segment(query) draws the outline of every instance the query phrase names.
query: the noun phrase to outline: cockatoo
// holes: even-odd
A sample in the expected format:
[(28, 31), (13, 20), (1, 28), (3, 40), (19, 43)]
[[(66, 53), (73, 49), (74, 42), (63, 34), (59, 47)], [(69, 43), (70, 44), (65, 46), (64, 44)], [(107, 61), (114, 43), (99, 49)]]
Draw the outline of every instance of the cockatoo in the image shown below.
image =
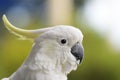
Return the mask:
[(20, 37), (26, 39), (24, 38), (29, 39), (27, 38), (34, 40), (34, 43), (31, 51), (28, 57), (27, 58), (17, 71), (12, 74), (9, 78), (4, 78), (1, 80), (67, 80), (67, 74), (69, 74), (72, 70), (76, 70), (78, 65), (80, 64), (83, 58), (84, 52), (84, 50), (82, 44), (83, 36), (82, 32), (78, 29), (72, 26), (63, 25), (59, 25), (52, 27), (39, 29), (33, 30), (28, 30), (20, 29), (14, 26), (10, 23), (5, 15), (3, 15), (3, 21), (7, 29), (14, 34)]

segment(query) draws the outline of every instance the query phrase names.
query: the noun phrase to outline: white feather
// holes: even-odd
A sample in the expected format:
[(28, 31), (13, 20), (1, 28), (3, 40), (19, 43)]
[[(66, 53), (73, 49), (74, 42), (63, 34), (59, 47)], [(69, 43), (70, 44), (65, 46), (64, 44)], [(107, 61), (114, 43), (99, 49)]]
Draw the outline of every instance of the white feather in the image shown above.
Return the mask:
[[(70, 51), (72, 46), (78, 41), (82, 42), (83, 36), (81, 32), (81, 31), (76, 28), (70, 26), (66, 26), (60, 25), (62, 26), (56, 26), (50, 30), (43, 33), (35, 40), (35, 44), (34, 44), (30, 54), (25, 61), (18, 70), (14, 73), (8, 78), (1, 79), (4, 80), (38, 80), (67, 80), (67, 74), (71, 72), (72, 70), (76, 70), (77, 66), (77, 62), (78, 63), (75, 58), (71, 53)], [(60, 44), (60, 39), (63, 39), (61, 38), (66, 38), (68, 40), (68, 44), (63, 46), (64, 45)]]

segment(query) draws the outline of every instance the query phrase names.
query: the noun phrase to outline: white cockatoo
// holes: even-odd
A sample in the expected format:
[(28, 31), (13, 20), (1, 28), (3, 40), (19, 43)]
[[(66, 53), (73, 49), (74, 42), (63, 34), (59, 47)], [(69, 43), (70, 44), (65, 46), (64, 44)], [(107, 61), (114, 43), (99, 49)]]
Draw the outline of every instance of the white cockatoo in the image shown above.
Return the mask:
[(81, 62), (83, 58), (83, 55), (84, 51), (82, 45), (83, 36), (82, 32), (78, 29), (72, 26), (62, 25), (55, 26), (53, 27), (45, 28), (34, 30), (28, 30), (20, 29), (12, 25), (8, 20), (4, 14), (3, 16), (3, 21), (7, 29), (14, 34), (22, 38), (26, 38), (32, 39), (34, 40), (34, 44), (30, 53), (26, 60), (24, 62), (17, 71), (12, 74), (9, 78), (4, 78), (1, 80), (67, 80), (67, 74), (71, 72), (72, 70), (76, 70), (77, 67)]

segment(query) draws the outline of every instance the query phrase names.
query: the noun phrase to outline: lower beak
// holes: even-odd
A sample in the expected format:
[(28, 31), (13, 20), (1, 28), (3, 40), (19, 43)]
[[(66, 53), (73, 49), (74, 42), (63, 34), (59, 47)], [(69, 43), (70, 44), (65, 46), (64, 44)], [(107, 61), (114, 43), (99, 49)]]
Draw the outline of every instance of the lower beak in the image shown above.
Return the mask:
[(79, 43), (77, 43), (71, 48), (71, 52), (78, 62), (79, 59), (80, 61), (81, 64), (83, 58), (84, 52), (83, 46)]

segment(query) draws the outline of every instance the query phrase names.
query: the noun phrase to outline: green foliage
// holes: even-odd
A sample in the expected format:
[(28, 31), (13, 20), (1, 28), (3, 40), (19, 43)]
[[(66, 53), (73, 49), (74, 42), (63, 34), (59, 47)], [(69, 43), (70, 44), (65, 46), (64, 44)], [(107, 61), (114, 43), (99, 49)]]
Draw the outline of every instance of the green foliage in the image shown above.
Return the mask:
[(1, 58), (0, 63), (0, 79), (4, 77), (6, 77), (10, 76), (13, 72), (19, 68), (19, 67), (23, 62), (30, 51), (32, 44), (32, 42), (25, 40), (20, 40), (16, 38), (15, 38), (9, 34), (9, 36), (4, 37), (4, 40), (3, 38), (1, 45), (2, 43), (2, 50), (0, 47), (0, 54), (1, 52), (0, 56), (0, 60)]

